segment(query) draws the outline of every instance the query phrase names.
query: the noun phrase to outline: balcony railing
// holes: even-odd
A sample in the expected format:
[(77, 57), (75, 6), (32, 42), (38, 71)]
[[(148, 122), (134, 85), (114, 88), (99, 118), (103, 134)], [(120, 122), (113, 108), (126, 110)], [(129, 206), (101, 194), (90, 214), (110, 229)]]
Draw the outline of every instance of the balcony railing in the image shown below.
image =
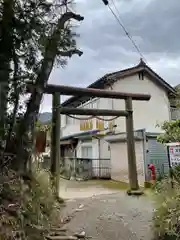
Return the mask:
[(176, 120), (180, 119), (180, 108), (175, 108), (171, 107), (170, 112), (171, 110), (171, 120)]

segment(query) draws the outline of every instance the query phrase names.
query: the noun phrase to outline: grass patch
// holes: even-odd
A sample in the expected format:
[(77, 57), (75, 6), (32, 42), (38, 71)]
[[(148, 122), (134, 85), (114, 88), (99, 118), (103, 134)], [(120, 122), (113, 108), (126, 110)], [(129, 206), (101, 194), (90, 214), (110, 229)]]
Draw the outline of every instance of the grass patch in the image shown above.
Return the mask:
[[(100, 184), (107, 188), (111, 189), (120, 190), (128, 190), (129, 188), (129, 184), (125, 182), (121, 181), (111, 180), (99, 180)], [(140, 185), (139, 190), (143, 190), (145, 189), (141, 186)]]
[(129, 184), (125, 182), (112, 180), (99, 180), (98, 182), (104, 187), (111, 189), (120, 190), (127, 190), (129, 188)]

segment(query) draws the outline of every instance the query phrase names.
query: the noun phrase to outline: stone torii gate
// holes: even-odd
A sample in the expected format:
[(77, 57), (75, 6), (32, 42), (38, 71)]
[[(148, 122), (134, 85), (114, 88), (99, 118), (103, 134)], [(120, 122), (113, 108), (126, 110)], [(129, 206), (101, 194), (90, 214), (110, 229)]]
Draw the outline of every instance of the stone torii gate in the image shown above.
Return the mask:
[[(143, 101), (150, 101), (151, 96), (147, 94), (128, 93), (113, 91), (104, 90), (89, 88), (80, 88), (61, 85), (52, 85), (48, 84), (44, 89), (44, 93), (52, 95), (52, 125), (51, 148), (51, 171), (56, 180), (56, 190), (60, 189), (59, 188), (59, 179), (60, 153), (60, 141), (61, 119), (61, 114), (81, 115), (102, 116), (113, 116), (126, 117), (127, 146), (128, 156), (128, 161), (129, 181), (130, 191), (139, 190), (139, 186), (138, 182), (136, 162), (135, 147), (134, 139), (133, 118), (132, 100)], [(64, 95), (77, 96), (81, 97), (82, 96), (97, 97), (102, 98), (125, 99), (125, 110), (119, 110), (97, 109), (84, 109), (76, 108), (62, 107), (60, 103), (60, 98), (61, 94)]]

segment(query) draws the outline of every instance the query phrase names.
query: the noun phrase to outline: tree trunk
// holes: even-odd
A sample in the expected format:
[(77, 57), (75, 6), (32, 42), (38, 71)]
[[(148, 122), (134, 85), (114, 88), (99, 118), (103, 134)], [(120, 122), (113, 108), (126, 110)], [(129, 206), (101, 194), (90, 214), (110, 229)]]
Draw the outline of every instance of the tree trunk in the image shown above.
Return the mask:
[(9, 81), (10, 71), (11, 73), (10, 65), (12, 57), (12, 51), (13, 41), (12, 37), (13, 31), (12, 32), (13, 26), (13, 20), (14, 14), (13, 9), (14, 1), (12, 0), (4, 0), (3, 5), (3, 12), (1, 25), (0, 36), (0, 88), (0, 110), (1, 108), (0, 117), (0, 137), (2, 141), (4, 140), (5, 128), (7, 104), (8, 92)]
[(18, 59), (16, 55), (15, 50), (13, 52), (14, 73), (13, 76), (13, 86), (15, 95), (14, 108), (13, 110), (11, 122), (10, 122), (7, 136), (6, 141), (6, 147), (5, 151), (8, 152), (9, 150), (8, 144), (9, 145), (11, 145), (11, 140), (12, 134), (14, 127), (14, 126), (16, 122), (16, 118), (18, 110), (19, 103), (19, 99), (18, 84), (18, 80), (17, 80), (19, 68), (19, 64)]
[[(40, 73), (37, 77), (35, 85), (37, 86), (34, 88), (29, 101), (27, 105), (27, 109), (24, 118), (19, 127), (18, 135), (17, 137), (18, 141), (17, 146), (18, 151), (17, 156), (17, 161), (14, 167), (19, 170), (21, 167), (25, 167), (21, 170), (26, 171), (27, 162), (31, 154), (33, 147), (35, 133), (34, 135), (35, 122), (36, 123), (42, 98), (43, 94), (44, 88), (47, 84), (50, 75), (53, 68), (54, 63), (57, 53), (57, 48), (60, 36), (60, 32), (64, 27), (65, 23), (72, 18), (78, 21), (82, 21), (84, 18), (79, 15), (75, 14), (71, 12), (67, 12), (62, 15), (58, 21), (58, 23), (50, 38), (45, 49), (45, 52), (41, 67)], [(77, 54), (81, 55), (83, 53), (73, 49), (71, 54)], [(28, 133), (31, 133), (31, 141), (28, 141)], [(66, 56), (70, 56), (70, 51), (68, 51)], [(29, 149), (29, 151), (26, 150)]]

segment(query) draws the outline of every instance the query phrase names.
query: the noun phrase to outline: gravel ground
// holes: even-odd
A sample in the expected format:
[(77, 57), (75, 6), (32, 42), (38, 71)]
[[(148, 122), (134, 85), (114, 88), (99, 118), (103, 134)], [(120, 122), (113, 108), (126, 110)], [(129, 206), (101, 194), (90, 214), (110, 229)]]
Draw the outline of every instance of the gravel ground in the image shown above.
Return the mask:
[(152, 217), (153, 206), (149, 199), (145, 196), (137, 197), (128, 196), (122, 191), (117, 193), (102, 195), (81, 199), (71, 200), (67, 201), (67, 207), (63, 210), (62, 215), (65, 216), (69, 215), (73, 215), (73, 216), (70, 222), (66, 224), (69, 229), (74, 232), (78, 232), (85, 231), (87, 237), (91, 237), (91, 239), (98, 240), (152, 240), (152, 233), (150, 229), (150, 225)]

